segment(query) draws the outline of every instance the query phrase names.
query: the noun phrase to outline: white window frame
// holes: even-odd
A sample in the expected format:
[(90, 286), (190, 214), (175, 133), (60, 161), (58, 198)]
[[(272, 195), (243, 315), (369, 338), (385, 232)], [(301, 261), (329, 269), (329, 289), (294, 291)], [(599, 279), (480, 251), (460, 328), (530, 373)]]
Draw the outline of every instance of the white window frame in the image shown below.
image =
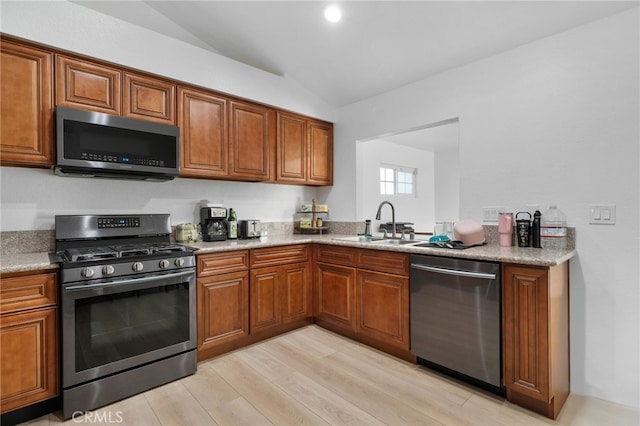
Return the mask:
[[(417, 169), (412, 167), (401, 166), (381, 163), (379, 167), (379, 191), (380, 195), (399, 197), (417, 197)], [(398, 178), (400, 173), (406, 173), (412, 175), (412, 180), (409, 184), (411, 187), (411, 192), (399, 192), (399, 186), (407, 182), (399, 182)], [(384, 169), (393, 171), (393, 175), (392, 180), (389, 180), (388, 172), (383, 178), (382, 171)], [(392, 186), (392, 193), (388, 192), (390, 183)], [(388, 189), (383, 191), (383, 185)]]

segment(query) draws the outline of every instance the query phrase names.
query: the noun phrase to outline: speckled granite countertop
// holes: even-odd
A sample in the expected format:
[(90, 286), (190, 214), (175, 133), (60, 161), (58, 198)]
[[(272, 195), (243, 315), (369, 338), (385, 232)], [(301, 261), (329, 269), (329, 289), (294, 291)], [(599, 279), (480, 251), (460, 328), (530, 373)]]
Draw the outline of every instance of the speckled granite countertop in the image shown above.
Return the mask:
[(351, 236), (331, 234), (329, 235), (300, 235), (272, 236), (254, 240), (230, 240), (218, 242), (201, 242), (189, 245), (198, 249), (198, 254), (210, 253), (243, 249), (249, 249), (299, 243), (309, 243), (313, 242), (343, 246), (402, 252), (480, 260), (543, 266), (552, 266), (560, 264), (570, 259), (576, 255), (576, 251), (572, 249), (568, 250), (556, 250), (513, 247), (503, 247), (491, 244), (460, 250), (428, 247), (426, 248), (409, 245), (392, 245), (367, 242), (345, 241), (339, 239)]
[[(492, 244), (460, 250), (437, 248), (423, 248), (410, 245), (393, 245), (341, 240), (338, 238), (349, 237), (344, 235), (329, 234), (331, 235), (290, 235), (272, 236), (251, 240), (229, 240), (217, 242), (200, 242), (188, 245), (197, 249), (199, 254), (295, 244), (310, 243), (314, 242), (342, 246), (431, 255), (529, 265), (552, 266), (560, 264), (570, 259), (576, 255), (576, 250), (555, 250), (512, 247), (503, 247)], [(4, 274), (20, 272), (54, 270), (58, 268), (57, 264), (51, 263), (47, 252), (7, 254), (0, 256), (0, 273)]]
[(3, 254), (0, 258), (0, 273), (4, 274), (11, 273), (37, 271), (54, 270), (58, 269), (58, 263), (51, 263), (48, 252), (37, 252), (34, 253)]

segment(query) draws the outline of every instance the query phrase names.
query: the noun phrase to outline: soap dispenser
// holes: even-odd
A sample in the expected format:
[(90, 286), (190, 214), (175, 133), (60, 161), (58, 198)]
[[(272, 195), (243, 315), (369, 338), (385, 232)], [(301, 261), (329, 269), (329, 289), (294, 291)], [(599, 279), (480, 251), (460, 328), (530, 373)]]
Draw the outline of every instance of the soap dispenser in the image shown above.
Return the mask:
[(371, 221), (372, 220), (369, 219), (365, 220), (365, 224), (364, 237), (369, 238), (371, 238), (372, 234), (371, 233)]

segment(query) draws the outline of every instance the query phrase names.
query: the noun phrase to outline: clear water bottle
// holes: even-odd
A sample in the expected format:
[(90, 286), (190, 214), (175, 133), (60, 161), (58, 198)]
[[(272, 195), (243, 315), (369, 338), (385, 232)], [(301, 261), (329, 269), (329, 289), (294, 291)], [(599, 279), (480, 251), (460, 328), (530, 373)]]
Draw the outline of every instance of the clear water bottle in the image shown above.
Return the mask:
[(541, 217), (540, 230), (541, 247), (549, 249), (566, 249), (567, 245), (567, 235), (566, 218), (565, 214), (558, 209), (556, 205), (552, 205)]

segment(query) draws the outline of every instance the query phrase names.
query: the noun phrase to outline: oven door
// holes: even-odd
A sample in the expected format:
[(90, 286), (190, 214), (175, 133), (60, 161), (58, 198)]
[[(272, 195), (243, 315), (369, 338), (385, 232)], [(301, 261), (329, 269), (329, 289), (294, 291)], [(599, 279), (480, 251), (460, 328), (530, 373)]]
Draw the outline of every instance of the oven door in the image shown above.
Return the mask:
[(107, 281), (101, 280), (63, 284), (62, 289), (62, 330), (63, 388), (68, 387), (191, 350), (196, 349), (196, 304), (195, 271), (191, 269), (173, 273), (146, 275), (132, 278)]

